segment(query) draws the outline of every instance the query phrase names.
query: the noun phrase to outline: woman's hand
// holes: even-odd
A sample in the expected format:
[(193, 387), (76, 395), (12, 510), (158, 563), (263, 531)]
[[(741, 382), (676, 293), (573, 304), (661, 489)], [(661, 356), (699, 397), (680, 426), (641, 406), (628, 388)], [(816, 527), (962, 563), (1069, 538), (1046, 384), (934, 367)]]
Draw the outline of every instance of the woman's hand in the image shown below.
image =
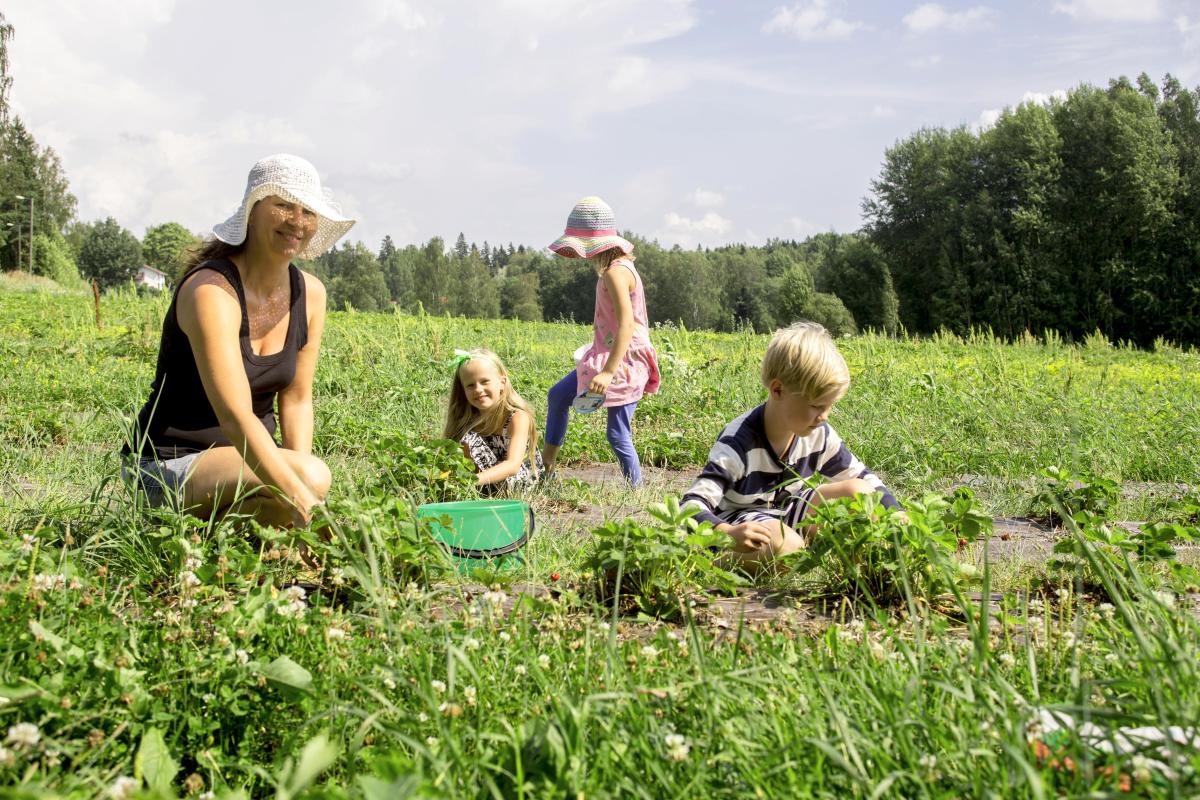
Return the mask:
[(614, 377), (614, 373), (607, 370), (602, 370), (595, 375), (589, 384), (588, 389), (591, 393), (602, 395), (606, 394), (609, 385)]

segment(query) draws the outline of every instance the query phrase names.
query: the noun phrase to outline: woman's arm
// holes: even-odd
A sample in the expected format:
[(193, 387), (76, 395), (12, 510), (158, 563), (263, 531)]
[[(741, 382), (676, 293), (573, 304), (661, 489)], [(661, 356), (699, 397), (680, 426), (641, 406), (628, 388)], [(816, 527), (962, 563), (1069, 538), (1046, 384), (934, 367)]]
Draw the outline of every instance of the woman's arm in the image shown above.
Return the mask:
[(528, 413), (520, 409), (513, 411), (508, 425), (509, 435), (509, 444), (504, 460), (478, 474), (477, 482), (480, 486), (498, 483), (518, 473), (526, 458), (529, 441), (529, 434), (532, 420)]
[(633, 276), (627, 268), (617, 268), (615, 261), (603, 274), (602, 280), (613, 301), (617, 320), (617, 329), (612, 346), (604, 367), (593, 379), (589, 386), (589, 390), (595, 393), (602, 394), (606, 392), (609, 384), (616, 374), (632, 340), (634, 329), (634, 320), (630, 294), (634, 286)]
[(319, 499), (281, 454), (270, 434), (253, 411), (251, 391), (242, 360), (238, 333), (241, 321), (239, 302), (221, 286), (210, 281), (190, 280), (179, 291), (176, 315), (181, 328), (188, 337), (207, 398), (215, 413), (222, 431), (245, 460), (247, 465), (264, 484), (275, 487), (296, 506), (305, 518)]
[(311, 455), (314, 419), (312, 393), (313, 378), (322, 336), (326, 312), (326, 293), (323, 284), (314, 276), (304, 273), (308, 316), (308, 339), (306, 345), (299, 351), (294, 379), (290, 385), (280, 393), (278, 398), (279, 416), (283, 448)]

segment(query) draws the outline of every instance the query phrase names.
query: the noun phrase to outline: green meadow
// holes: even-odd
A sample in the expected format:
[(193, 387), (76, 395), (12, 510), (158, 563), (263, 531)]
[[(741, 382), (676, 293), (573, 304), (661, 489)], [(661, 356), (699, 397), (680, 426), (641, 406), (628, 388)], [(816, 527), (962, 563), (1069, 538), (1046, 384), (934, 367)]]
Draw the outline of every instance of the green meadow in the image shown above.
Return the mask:
[[(723, 425), (764, 398), (757, 371), (767, 336), (655, 328), (664, 388), (638, 406), (635, 440), (648, 471), (646, 487), (630, 491), (614, 480), (601, 415), (571, 418), (562, 477), (529, 497), (539, 522), (520, 569), (458, 575), (412, 510), (420, 502), (464, 495), (451, 451), (438, 448), (453, 349), (488, 346), (504, 358), (515, 386), (542, 414), (546, 390), (571, 367), (570, 353), (591, 336), (588, 326), (390, 314), (331, 312), (316, 378), (316, 452), (333, 467), (335, 488), (314, 532), (264, 531), (241, 519), (201, 520), (148, 508), (121, 483), (118, 450), (150, 385), (166, 298), (111, 291), (102, 298), (98, 328), (91, 297), (7, 279), (0, 284), (0, 785), (9, 796), (412, 797), (898, 797), (1195, 796), (1200, 790), (1196, 537), (1200, 537), (1200, 354), (1161, 343), (1149, 353), (1095, 336), (1074, 344), (1051, 337), (1005, 343), (987, 334), (904, 339), (865, 335), (840, 340), (854, 383), (829, 420), (852, 448), (910, 507), (908, 522), (858, 503), (828, 509), (829, 537), (809, 555), (760, 577), (729, 574), (703, 544), (713, 541), (664, 499), (684, 492)], [(994, 560), (992, 518), (1032, 517), (1059, 522), (1040, 559)], [(769, 598), (771, 613), (748, 619), (737, 613), (737, 598)], [(300, 540), (318, 557), (315, 572), (294, 557)], [(1127, 730), (1179, 733), (1160, 742)]]

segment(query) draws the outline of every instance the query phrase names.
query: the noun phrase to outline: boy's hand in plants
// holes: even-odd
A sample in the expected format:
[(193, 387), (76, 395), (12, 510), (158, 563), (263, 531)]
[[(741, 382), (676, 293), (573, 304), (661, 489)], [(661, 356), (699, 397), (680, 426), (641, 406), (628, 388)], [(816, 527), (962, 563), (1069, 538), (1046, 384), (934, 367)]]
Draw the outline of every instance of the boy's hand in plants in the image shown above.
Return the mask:
[(771, 546), (773, 539), (773, 532), (767, 524), (759, 521), (746, 521), (736, 525), (722, 524), (716, 528), (728, 535), (734, 540), (735, 545), (734, 549), (745, 552), (758, 550)]

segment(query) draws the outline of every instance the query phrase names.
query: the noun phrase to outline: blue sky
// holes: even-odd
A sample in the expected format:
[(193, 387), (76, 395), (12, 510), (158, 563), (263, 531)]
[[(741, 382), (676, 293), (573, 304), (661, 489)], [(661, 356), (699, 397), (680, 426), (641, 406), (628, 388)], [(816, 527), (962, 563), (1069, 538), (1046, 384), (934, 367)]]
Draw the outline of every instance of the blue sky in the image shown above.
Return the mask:
[(250, 163), (267, 154), (291, 151), (312, 160), (342, 207), (361, 221), (349, 235), (375, 250), (385, 233), (402, 245), (465, 233), (469, 240), (545, 245), (559, 233), (574, 200), (599, 193), (614, 207), (619, 227), (685, 247), (798, 237), (825, 230), (852, 231), (861, 226), (860, 207), (888, 147), (922, 126), (986, 125), (1005, 106), (1044, 100), (1077, 85), (1145, 71), (1158, 83), (1168, 71), (1190, 86), (1200, 85), (1200, 0), (1072, 0), (1004, 3), (690, 0), (370, 0), (263, 2), (240, 0), (9, 0), (3, 12), (17, 30), (11, 49), (14, 106), (39, 140), (60, 153), (84, 220), (112, 215), (141, 237), (148, 226), (174, 220), (202, 233), (237, 207)]

